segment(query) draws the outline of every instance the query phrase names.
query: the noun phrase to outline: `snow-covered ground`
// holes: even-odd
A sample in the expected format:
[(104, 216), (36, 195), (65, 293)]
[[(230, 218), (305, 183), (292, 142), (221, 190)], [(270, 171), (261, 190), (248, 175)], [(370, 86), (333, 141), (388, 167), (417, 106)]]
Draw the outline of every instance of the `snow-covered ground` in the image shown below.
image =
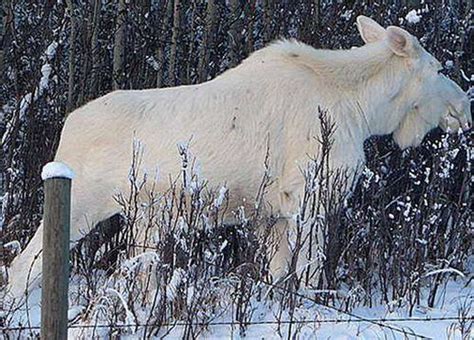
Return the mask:
[[(421, 304), (414, 308), (413, 313), (410, 317), (406, 307), (396, 307), (380, 306), (354, 308), (349, 315), (315, 303), (310, 299), (302, 299), (293, 316), (294, 323), (290, 325), (288, 312), (279, 313), (278, 304), (267, 299), (262, 302), (252, 301), (252, 318), (243, 333), (237, 322), (231, 322), (233, 310), (231, 306), (221, 312), (219, 316), (212, 320), (209, 326), (199, 328), (198, 337), (204, 339), (223, 339), (232, 338), (263, 339), (288, 338), (289, 332), (299, 339), (414, 339), (420, 337), (435, 339), (462, 339), (458, 318), (461, 310), (468, 319), (466, 325), (473, 324), (474, 288), (473, 283), (464, 279), (460, 281), (451, 281), (443, 287), (436, 301), (435, 309), (426, 306), (426, 296), (423, 296)], [(70, 306), (69, 314), (70, 322), (69, 338), (74, 339), (107, 338), (111, 335), (109, 328), (82, 328), (80, 314), (86, 310), (83, 306)], [(28, 305), (29, 313), (23, 309), (17, 313), (10, 327), (21, 325), (34, 327), (40, 325), (40, 290), (30, 296)], [(184, 322), (178, 322), (175, 326), (163, 328), (152, 338), (181, 339), (185, 330)], [(135, 339), (143, 336), (143, 327), (123, 327), (120, 339)], [(474, 333), (464, 334), (464, 339), (473, 339)], [(23, 330), (20, 334), (20, 338), (27, 338), (27, 331)], [(71, 291), (79, 288), (72, 283)], [(386, 321), (367, 321), (382, 319)]]
[[(458, 308), (467, 301), (473, 303), (474, 295), (473, 285), (471, 284), (466, 287), (461, 283), (451, 282), (447, 287), (445, 294), (441, 294), (437, 302), (437, 308), (429, 308), (421, 304), (410, 317), (404, 309), (397, 309), (390, 311), (386, 307), (378, 306), (371, 308), (363, 307), (354, 309), (350, 316), (308, 301), (296, 309), (294, 318), (296, 322), (292, 325), (291, 334), (295, 334), (300, 339), (394, 339), (417, 338), (414, 334), (433, 339), (462, 339), (456, 320), (419, 321), (425, 319), (443, 319), (458, 318)], [(279, 324), (275, 316), (278, 312), (274, 305), (267, 303), (260, 303), (255, 306), (253, 324), (249, 325), (244, 334), (240, 334), (238, 324), (211, 326), (201, 335), (203, 339), (216, 339), (237, 338), (260, 339), (287, 338), (290, 327), (288, 323)], [(410, 319), (414, 321), (376, 322), (387, 327), (383, 327), (373, 322), (365, 322), (360, 319), (372, 320), (377, 319)], [(182, 338), (183, 326), (173, 328), (167, 337), (171, 338)], [(215, 323), (228, 322), (232, 319), (228, 315), (214, 321)], [(283, 315), (281, 319), (284, 322), (290, 320), (289, 315)], [(472, 319), (474, 310), (469, 313)], [(130, 340), (135, 335), (130, 335)]]

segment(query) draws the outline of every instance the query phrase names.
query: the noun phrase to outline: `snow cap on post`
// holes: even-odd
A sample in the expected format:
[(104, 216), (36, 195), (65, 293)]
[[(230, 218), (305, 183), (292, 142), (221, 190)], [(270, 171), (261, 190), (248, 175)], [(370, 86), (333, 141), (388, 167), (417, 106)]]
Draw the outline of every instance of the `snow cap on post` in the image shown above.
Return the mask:
[(73, 170), (63, 163), (59, 162), (49, 162), (43, 167), (41, 175), (42, 180), (45, 180), (53, 178), (62, 178), (73, 179), (75, 175), (74, 174)]

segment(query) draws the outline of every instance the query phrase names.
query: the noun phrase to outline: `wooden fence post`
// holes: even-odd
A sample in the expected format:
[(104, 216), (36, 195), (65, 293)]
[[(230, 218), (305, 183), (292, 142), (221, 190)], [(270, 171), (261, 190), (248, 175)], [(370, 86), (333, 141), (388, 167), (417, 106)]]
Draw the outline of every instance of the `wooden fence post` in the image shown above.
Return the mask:
[[(41, 339), (61, 340), (67, 339), (68, 311), (69, 253), (71, 194), (71, 184), (72, 172), (61, 163), (50, 163), (43, 168), (44, 190), (43, 243), (41, 317)], [(53, 171), (46, 171), (49, 165), (53, 165)], [(66, 172), (57, 171), (59, 165), (59, 170), (66, 168)]]

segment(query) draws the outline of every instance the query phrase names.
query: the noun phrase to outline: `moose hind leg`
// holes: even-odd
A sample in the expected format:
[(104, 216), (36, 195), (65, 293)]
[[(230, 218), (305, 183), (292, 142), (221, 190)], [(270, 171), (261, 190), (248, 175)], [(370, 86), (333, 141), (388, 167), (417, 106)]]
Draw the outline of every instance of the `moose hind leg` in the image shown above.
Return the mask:
[(87, 234), (100, 222), (114, 215), (120, 211), (120, 206), (114, 201), (114, 190), (113, 186), (97, 180), (95, 183), (74, 183), (72, 193), (71, 224), (71, 231), (70, 238), (73, 244), (82, 238)]
[(42, 249), (43, 221), (26, 247), (12, 262), (8, 271), (8, 286), (7, 290), (8, 294), (18, 302), (22, 301), (26, 294), (39, 280), (39, 276), (41, 271), (42, 259), (41, 253)]
[[(119, 212), (119, 208), (113, 198), (113, 194), (114, 190), (106, 187), (105, 183), (85, 183), (79, 180), (73, 180), (71, 203), (72, 202), (71, 212), (70, 249), (74, 246), (76, 241), (80, 239), (86, 234), (98, 223)], [(27, 246), (13, 261), (9, 270), (9, 274), (8, 291), (11, 297), (18, 301), (25, 297), (25, 291), (29, 292), (33, 289), (38, 287), (41, 280), (42, 256), (41, 256), (43, 232), (43, 221), (40, 226)]]

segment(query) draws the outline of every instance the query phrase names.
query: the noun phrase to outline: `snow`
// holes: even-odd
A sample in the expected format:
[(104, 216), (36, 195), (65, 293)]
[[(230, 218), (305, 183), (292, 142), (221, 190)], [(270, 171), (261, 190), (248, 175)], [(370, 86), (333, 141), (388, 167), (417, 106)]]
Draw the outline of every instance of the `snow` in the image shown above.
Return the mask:
[(128, 305), (121, 293), (116, 290), (111, 288), (106, 288), (106, 293), (111, 296), (115, 296), (120, 302), (124, 309), (125, 313), (125, 324), (129, 325), (133, 325), (135, 322), (135, 320), (132, 312), (129, 310)]
[[(452, 318), (458, 318), (458, 309), (465, 299), (472, 295), (472, 287), (465, 287), (459, 283), (451, 282), (448, 286), (444, 297), (437, 300), (437, 304), (443, 307), (431, 308), (424, 306), (419, 306), (414, 311), (413, 316), (409, 317), (402, 309), (390, 309), (380, 306), (355, 308), (352, 312), (352, 316), (311, 303), (296, 308), (294, 318), (296, 322), (293, 326), (292, 331), (294, 335), (295, 329), (299, 329), (298, 335), (290, 338), (307, 339), (414, 339), (419, 337), (408, 336), (402, 333), (402, 330), (428, 338), (439, 339), (441, 334), (453, 339), (461, 339), (458, 322)], [(282, 318), (283, 323), (279, 326), (276, 317), (278, 313), (274, 305), (263, 303), (259, 303), (254, 306), (252, 319), (243, 334), (240, 330), (239, 325), (236, 321), (231, 322), (231, 313), (227, 313), (212, 321), (210, 326), (200, 335), (200, 339), (275, 339), (288, 338), (289, 324), (284, 322), (289, 320), (288, 313), (283, 313)], [(185, 327), (179, 324), (171, 329), (166, 328), (157, 335), (156, 339), (170, 331), (163, 339), (178, 339), (183, 337)], [(385, 321), (378, 324), (365, 320), (373, 320), (390, 319), (398, 321)], [(138, 334), (123, 337), (123, 339), (133, 339)], [(212, 323), (224, 323), (215, 325)]]
[(85, 308), (84, 306), (76, 305), (75, 306), (71, 306), (68, 311), (68, 320), (70, 321), (75, 319), (83, 312)]
[(215, 207), (219, 208), (221, 206), (225, 199), (228, 189), (224, 186), (222, 186), (219, 191), (218, 195), (214, 202)]
[(49, 79), (52, 69), (51, 65), (47, 63), (43, 65), (41, 69), (42, 77), (41, 77), (38, 89), (38, 94), (39, 96), (43, 94), (43, 92), (49, 88)]
[[(452, 280), (441, 286), (442, 292), (438, 294), (433, 309), (426, 304), (428, 289), (422, 290), (421, 303), (413, 309), (413, 315), (409, 315), (406, 307), (400, 307), (397, 300), (390, 305), (375, 305), (371, 307), (355, 307), (349, 314), (336, 310), (344, 304), (344, 299), (351, 293), (343, 290), (330, 291), (336, 300), (335, 307), (327, 307), (316, 303), (310, 298), (297, 305), (292, 319), (296, 321), (291, 330), (294, 336), (296, 328), (299, 332), (292, 338), (305, 339), (415, 339), (411, 336), (407, 337), (399, 330), (403, 330), (429, 338), (439, 339), (445, 336), (451, 339), (461, 339), (459, 328), (458, 313), (467, 305), (474, 295), (474, 283), (462, 277), (456, 281)], [(279, 316), (279, 306), (276, 301), (253, 297), (250, 302), (252, 311), (247, 328), (243, 332), (233, 315), (231, 295), (222, 295), (222, 310), (216, 313), (207, 327), (203, 327), (199, 339), (225, 339), (229, 338), (264, 339), (288, 338), (290, 315), (286, 309)], [(110, 302), (115, 299), (123, 309), (122, 318), (115, 323), (122, 328), (120, 339), (143, 338), (142, 334), (144, 327), (128, 327), (124, 325), (142, 325), (148, 323), (147, 318), (136, 318), (140, 315), (148, 315), (149, 311), (137, 309), (139, 304), (128, 300), (120, 289), (105, 288), (99, 297), (95, 299), (98, 310), (111, 308)], [(87, 339), (94, 329), (81, 328), (83, 326), (103, 325), (108, 323), (100, 317), (100, 313), (82, 305), (72, 302), (73, 297), (84, 288), (83, 282), (77, 281), (72, 277), (70, 283), (70, 306), (67, 317), (70, 321), (69, 339)], [(32, 291), (28, 301), (29, 313), (27, 314), (24, 306), (18, 311), (9, 326), (22, 325), (40, 326), (40, 306), (41, 288)], [(182, 339), (185, 329), (185, 319), (170, 327), (165, 326), (151, 339)], [(186, 280), (183, 269), (175, 268), (167, 288), (167, 299), (175, 298)], [(109, 328), (105, 327), (94, 330), (94, 334), (102, 338), (110, 338)], [(96, 315), (90, 322), (84, 321), (84, 315), (91, 312)], [(302, 291), (298, 294), (310, 297), (319, 291)], [(472, 317), (472, 312), (467, 308), (467, 318)], [(387, 320), (382, 322), (370, 322), (379, 319)]]
[(59, 162), (50, 162), (45, 165), (42, 170), (41, 177), (44, 181), (45, 180), (53, 178), (65, 178), (72, 179), (74, 178), (74, 174), (73, 170), (63, 163)]
[(470, 82), (474, 81), (474, 74), (473, 74), (469, 77), (467, 76), (465, 72), (461, 69), (460, 71), (462, 76), (465, 81)]
[(226, 240), (224, 240), (221, 245), (219, 250), (220, 250), (221, 253), (227, 246), (228, 244), (228, 241)]
[(56, 50), (58, 46), (58, 43), (55, 41), (53, 41), (47, 48), (45, 52), (45, 54), (48, 59), (49, 60), (53, 59), (56, 53)]
[(25, 115), (26, 111), (30, 105), (32, 101), (32, 93), (28, 93), (21, 99), (20, 106), (20, 116), (22, 117)]
[(189, 228), (188, 224), (187, 224), (185, 219), (181, 216), (179, 216), (178, 221), (179, 230), (182, 232), (187, 233), (189, 229)]
[(416, 24), (420, 22), (421, 20), (421, 16), (418, 15), (416, 10), (411, 10), (405, 17), (405, 18), (408, 22), (412, 24)]
[(349, 20), (350, 20), (353, 13), (353, 11), (351, 10), (346, 10), (342, 15), (341, 13), (341, 17), (348, 21)]
[(167, 288), (168, 288), (167, 293), (167, 299), (171, 301), (175, 299), (175, 298), (179, 292), (179, 287), (185, 277), (186, 273), (183, 269), (179, 268), (176, 268), (173, 273), (172, 276), (171, 280)]
[(444, 268), (442, 269), (434, 270), (426, 274), (425, 273), (425, 277), (434, 275), (442, 273), (453, 274), (453, 273), (458, 275), (462, 277), (465, 277), (464, 273), (454, 268)]
[(15, 253), (20, 253), (22, 249), (21, 246), (20, 242), (17, 240), (15, 240), (4, 244), (3, 247), (10, 250)]
[(158, 71), (160, 68), (160, 66), (158, 62), (153, 56), (149, 56), (146, 58), (146, 62), (156, 71)]
[[(33, 92), (29, 92), (24, 95), (20, 101), (20, 117), (23, 118), (31, 104), (41, 96), (49, 87), (49, 83), (52, 70), (51, 64), (49, 63), (54, 57), (56, 53), (56, 49), (58, 45), (58, 43), (54, 41), (47, 48), (44, 53), (46, 61), (42, 66), (41, 71), (42, 76), (39, 82), (38, 87), (33, 96)], [(7, 133), (6, 131), (2, 139), (2, 143), (4, 142), (4, 138), (6, 138)]]
[(472, 86), (468, 89), (467, 94), (467, 95), (469, 99), (471, 102), (474, 101), (474, 86)]

